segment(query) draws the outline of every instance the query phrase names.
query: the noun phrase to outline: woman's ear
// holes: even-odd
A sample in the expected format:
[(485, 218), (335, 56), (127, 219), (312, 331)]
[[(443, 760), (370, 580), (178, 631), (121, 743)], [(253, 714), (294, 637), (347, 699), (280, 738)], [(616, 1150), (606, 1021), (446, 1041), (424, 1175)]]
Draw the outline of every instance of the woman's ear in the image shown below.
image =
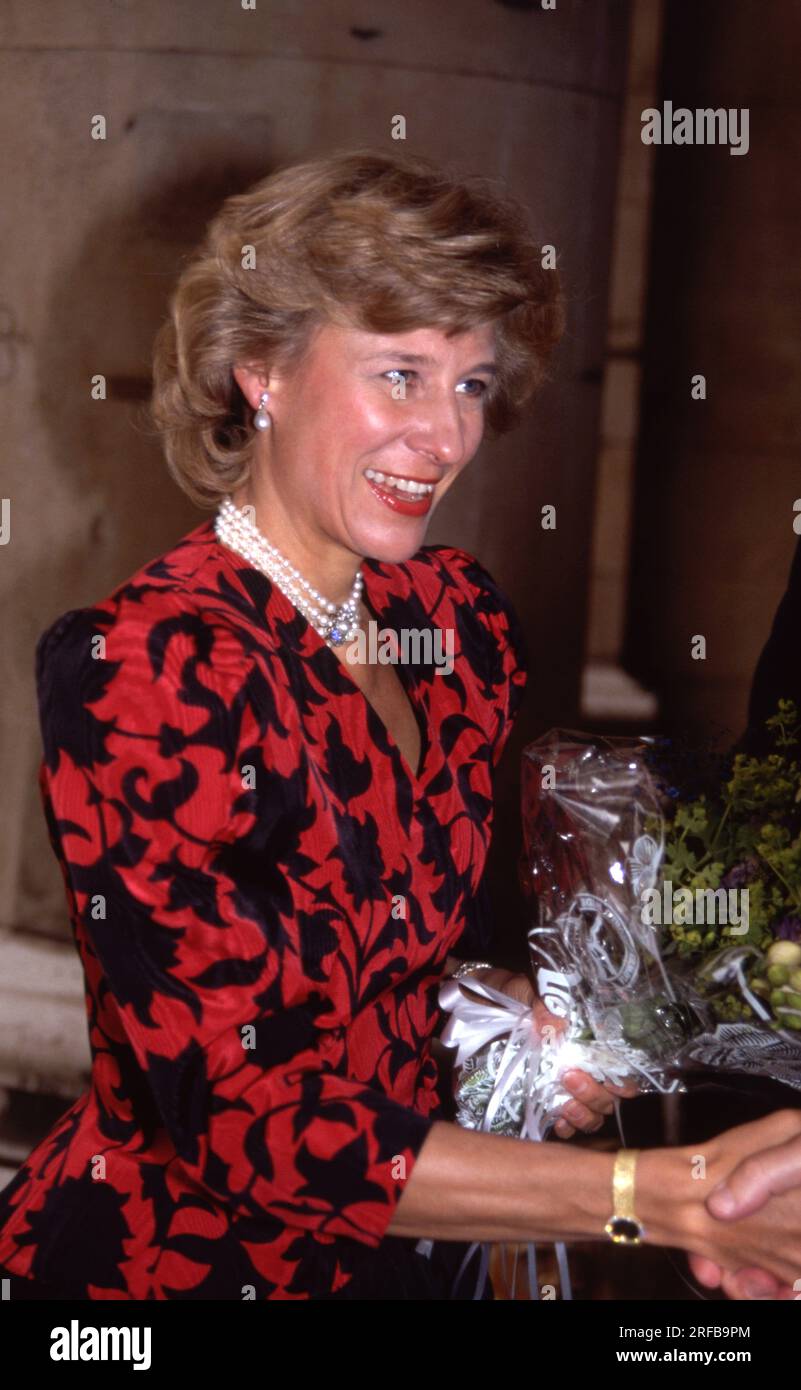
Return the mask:
[(234, 379), (248, 402), (254, 410), (258, 407), (260, 399), (264, 392), (270, 390), (270, 380), (268, 372), (262, 364), (255, 363), (251, 364), (239, 364), (234, 367), (232, 372)]

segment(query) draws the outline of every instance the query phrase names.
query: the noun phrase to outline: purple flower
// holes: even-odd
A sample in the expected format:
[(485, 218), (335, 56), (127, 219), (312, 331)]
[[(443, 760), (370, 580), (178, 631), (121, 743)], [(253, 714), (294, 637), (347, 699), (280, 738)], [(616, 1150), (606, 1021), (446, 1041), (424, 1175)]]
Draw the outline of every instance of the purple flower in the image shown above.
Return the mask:
[(801, 918), (791, 914), (783, 917), (775, 929), (775, 938), (778, 940), (801, 941)]
[(726, 889), (739, 889), (756, 877), (759, 867), (758, 860), (750, 856), (743, 862), (734, 866), (722, 877), (720, 886)]

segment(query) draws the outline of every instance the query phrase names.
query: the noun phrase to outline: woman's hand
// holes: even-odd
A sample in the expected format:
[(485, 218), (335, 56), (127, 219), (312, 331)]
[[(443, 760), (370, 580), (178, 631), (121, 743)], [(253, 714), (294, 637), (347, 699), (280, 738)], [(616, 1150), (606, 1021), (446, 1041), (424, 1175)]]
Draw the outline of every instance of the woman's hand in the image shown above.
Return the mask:
[[(601, 1128), (607, 1115), (613, 1112), (615, 1097), (630, 1098), (637, 1094), (638, 1088), (634, 1081), (624, 1086), (602, 1085), (582, 1070), (572, 1070), (565, 1073), (561, 1081), (575, 1098), (563, 1106), (561, 1117), (556, 1121), (554, 1132), (559, 1138), (568, 1139), (579, 1130), (590, 1133)], [(564, 1030), (565, 1021), (550, 1012), (538, 995), (526, 974), (516, 974), (500, 968), (476, 972), (477, 977), (490, 986), (534, 1008), (535, 1028), (541, 1037), (554, 1039)]]
[[(729, 1222), (754, 1213), (773, 1197), (794, 1190), (801, 1205), (801, 1133), (786, 1141), (744, 1158), (706, 1199), (706, 1209), (716, 1219)], [(729, 1298), (740, 1300), (769, 1298), (783, 1300), (801, 1296), (792, 1286), (784, 1285), (765, 1270), (754, 1267), (741, 1269), (735, 1273), (729, 1273), (711, 1260), (698, 1256), (689, 1256), (689, 1263), (694, 1276), (704, 1287), (713, 1288), (721, 1287)], [(801, 1291), (801, 1269), (798, 1286)]]

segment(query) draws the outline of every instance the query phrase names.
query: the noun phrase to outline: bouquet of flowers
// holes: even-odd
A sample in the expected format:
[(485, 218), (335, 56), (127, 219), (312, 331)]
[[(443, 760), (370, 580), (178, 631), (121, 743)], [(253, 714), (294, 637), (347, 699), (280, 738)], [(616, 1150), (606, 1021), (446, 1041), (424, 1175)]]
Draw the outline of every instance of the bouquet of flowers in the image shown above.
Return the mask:
[[(690, 795), (671, 784), (687, 780), (670, 740), (659, 740), (646, 756), (667, 801), (664, 881), (672, 886), (672, 908), (664, 925), (668, 948), (687, 966), (718, 1021), (740, 1023), (757, 1019), (778, 1031), (801, 1032), (801, 748), (799, 744), (801, 721), (793, 701), (780, 699), (776, 713), (765, 722), (773, 747), (763, 758), (737, 753)], [(724, 924), (694, 921), (691, 907), (699, 893), (714, 894), (720, 901)], [(736, 936), (743, 971), (735, 989), (725, 989), (728, 954)]]
[[(542, 1139), (569, 1096), (559, 1082), (565, 1071), (578, 1067), (602, 1082), (619, 1083), (634, 1076), (641, 1090), (684, 1090), (680, 1075), (689, 1068), (704, 1066), (769, 1075), (801, 1089), (801, 1040), (792, 1021), (801, 1007), (799, 961), (788, 959), (799, 943), (778, 933), (801, 925), (801, 878), (801, 825), (767, 822), (746, 832), (733, 811), (733, 800), (763, 808), (771, 797), (801, 816), (798, 772), (769, 761), (763, 778), (748, 760), (736, 764), (735, 783), (717, 821), (704, 801), (685, 806), (673, 804), (655, 773), (653, 741), (593, 737), (555, 728), (527, 747), (523, 756), (524, 887), (536, 896), (537, 922), (528, 933), (537, 992), (560, 1025), (537, 1032), (531, 1009), (471, 978), (468, 997), (453, 980), (443, 986), (439, 1000), (450, 1013), (441, 1041), (457, 1049), (457, 1119), (465, 1126), (534, 1139)], [(755, 914), (746, 897), (733, 904), (727, 893), (735, 881), (738, 893), (761, 879), (752, 861), (757, 855), (783, 884), (785, 896), (771, 883), (763, 883)], [(676, 917), (671, 876), (679, 873), (679, 887), (692, 899)], [(701, 895), (702, 924), (695, 923), (691, 887)], [(724, 856), (721, 821), (729, 822), (730, 849)], [(723, 897), (731, 910), (709, 923)]]

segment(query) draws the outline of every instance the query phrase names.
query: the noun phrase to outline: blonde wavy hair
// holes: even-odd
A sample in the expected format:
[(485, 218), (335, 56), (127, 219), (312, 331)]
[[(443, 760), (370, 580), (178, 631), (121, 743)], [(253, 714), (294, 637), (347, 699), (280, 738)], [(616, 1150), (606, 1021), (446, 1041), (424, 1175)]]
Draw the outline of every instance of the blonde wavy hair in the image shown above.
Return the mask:
[(171, 298), (168, 316), (155, 337), (150, 415), (162, 440), (170, 475), (198, 507), (212, 507), (247, 480), (253, 452), (252, 410), (232, 375), (235, 364), (258, 361), (277, 371), (290, 370), (302, 357), (316, 329), (326, 322), (387, 335), (435, 326), (449, 336), (493, 322), (498, 373), (485, 396), (485, 426), (490, 437), (509, 432), (546, 376), (548, 360), (564, 329), (564, 303), (558, 271), (543, 268), (541, 248), (533, 241), (523, 207), (480, 175), (456, 175), (422, 156), (366, 148), (339, 152), (283, 167), (223, 204), (181, 274)]

